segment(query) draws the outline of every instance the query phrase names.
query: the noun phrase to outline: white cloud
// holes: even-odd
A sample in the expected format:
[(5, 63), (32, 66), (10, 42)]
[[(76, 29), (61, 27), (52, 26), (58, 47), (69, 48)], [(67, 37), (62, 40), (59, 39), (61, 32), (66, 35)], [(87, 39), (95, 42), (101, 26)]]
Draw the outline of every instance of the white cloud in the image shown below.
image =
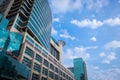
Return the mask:
[(104, 52), (102, 52), (98, 55), (101, 57), (102, 57), (106, 56)]
[(52, 26), (52, 36), (55, 35), (57, 35), (58, 31), (57, 33), (57, 29), (56, 31)]
[(92, 46), (88, 47), (78, 47), (70, 48), (66, 49), (66, 50), (63, 55), (64, 55), (63, 58), (64, 59), (69, 59), (80, 58), (84, 58), (82, 59), (86, 60), (90, 58), (90, 55), (87, 51), (87, 50), (92, 49), (96, 49), (98, 47), (96, 46)]
[(67, 38), (67, 39), (76, 40), (76, 38), (70, 35), (69, 34), (66, 30), (63, 30), (63, 34), (60, 34), (60, 37)]
[(109, 42), (106, 44), (104, 46), (105, 49), (111, 49), (120, 48), (120, 41), (114, 40), (110, 42)]
[(116, 54), (112, 52), (113, 53), (111, 53), (107, 56), (106, 57), (103, 61), (103, 63), (107, 63), (108, 64), (112, 61), (116, 59), (117, 59), (116, 56)]
[(115, 26), (120, 25), (120, 18), (118, 17), (114, 18), (115, 19), (111, 18), (106, 20), (104, 20), (104, 24), (108, 24), (112, 26)]
[(53, 18), (53, 22), (59, 22), (61, 20), (58, 18)]
[(100, 21), (95, 20), (97, 19), (93, 19), (92, 21), (88, 19), (86, 19), (82, 21), (74, 20), (71, 21), (71, 24), (77, 25), (79, 27), (84, 28), (82, 27), (87, 27), (93, 29), (95, 29), (103, 25), (104, 24)]
[(116, 26), (120, 26), (120, 18), (118, 17), (114, 18), (112, 18), (101, 21), (95, 19), (91, 20), (89, 19), (85, 19), (81, 21), (77, 20), (71, 20), (71, 22), (70, 23), (75, 25), (81, 28), (88, 27), (86, 28), (97, 29), (99, 27), (103, 26), (103, 25)]
[(105, 0), (85, 0), (85, 3), (88, 10), (98, 10), (108, 5), (109, 4), (109, 0), (103, 1)]
[(94, 42), (98, 41), (97, 40), (96, 37), (92, 37), (90, 40)]
[(68, 0), (51, 0), (51, 5), (54, 12), (55, 13), (63, 13), (70, 12), (74, 10), (78, 10), (79, 9), (80, 10), (82, 6), (81, 5), (81, 0), (74, 0), (76, 1)]
[[(89, 66), (88, 69), (88, 79), (93, 80), (119, 80), (120, 78), (119, 76), (120, 72), (120, 68), (116, 68), (104, 69), (105, 70), (101, 69), (97, 69), (96, 71), (96, 66)], [(91, 72), (92, 72), (92, 73), (91, 74)], [(106, 75), (107, 75), (107, 76), (106, 77)]]
[(51, 6), (53, 10), (54, 13), (63, 13), (72, 12), (76, 10), (81, 11), (83, 7), (87, 8), (89, 10), (95, 10), (95, 11), (100, 9), (108, 5), (109, 4), (109, 0), (103, 1), (105, 0), (51, 0)]
[(117, 59), (116, 53), (113, 52), (107, 53), (102, 52), (98, 55), (103, 58), (102, 63), (110, 64), (111, 62), (112, 61)]

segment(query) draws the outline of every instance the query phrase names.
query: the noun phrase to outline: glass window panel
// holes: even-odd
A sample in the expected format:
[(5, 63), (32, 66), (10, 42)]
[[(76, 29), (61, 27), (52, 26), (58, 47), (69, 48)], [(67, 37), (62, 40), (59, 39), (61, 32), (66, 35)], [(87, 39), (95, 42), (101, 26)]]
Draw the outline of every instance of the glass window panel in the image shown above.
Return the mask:
[(54, 77), (54, 73), (50, 71), (49, 73), (49, 77), (53, 79)]
[(47, 68), (49, 64), (47, 60), (44, 59), (44, 63), (43, 63)]
[(53, 64), (50, 64), (50, 69), (54, 71), (54, 67)]
[(31, 60), (25, 57), (24, 56), (22, 63), (29, 67), (30, 69), (31, 65)]
[(41, 66), (40, 65), (35, 63), (34, 66), (34, 70), (38, 72), (40, 72), (41, 68)]
[(41, 63), (42, 63), (42, 57), (39, 55), (37, 53), (35, 59)]
[(39, 75), (33, 73), (32, 76), (32, 80), (39, 80)]
[(42, 75), (43, 74), (47, 76), (48, 74), (48, 70), (47, 69), (43, 67), (42, 71)]
[(30, 55), (28, 56), (33, 57), (34, 54), (33, 50), (29, 49), (31, 48), (26, 47), (25, 52), (25, 54)]

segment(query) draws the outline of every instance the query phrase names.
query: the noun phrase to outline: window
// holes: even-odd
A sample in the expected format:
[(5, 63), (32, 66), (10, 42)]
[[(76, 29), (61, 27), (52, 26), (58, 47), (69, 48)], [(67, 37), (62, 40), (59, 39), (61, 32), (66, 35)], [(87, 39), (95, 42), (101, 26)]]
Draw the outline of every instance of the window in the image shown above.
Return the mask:
[(66, 79), (68, 79), (68, 75), (66, 73)]
[(39, 55), (37, 53), (35, 59), (41, 63), (42, 63), (42, 57)]
[(60, 54), (51, 44), (51, 54), (58, 60), (59, 60)]
[(65, 73), (63, 73), (63, 77), (65, 78)]
[(59, 52), (57, 50), (56, 55), (56, 59), (59, 60)]
[(41, 80), (46, 80), (48, 79), (44, 77), (43, 76)]
[(59, 68), (55, 67), (55, 72), (59, 73), (58, 72), (58, 69)]
[(54, 71), (54, 67), (51, 63), (50, 65), (50, 69)]
[(60, 77), (60, 80), (62, 80), (62, 77)]
[(42, 74), (46, 75), (47, 77), (48, 73), (48, 70), (47, 69), (43, 67)]
[(62, 71), (60, 70), (59, 74), (62, 75)]
[(55, 80), (58, 80), (58, 75), (55, 74)]
[(47, 60), (44, 59), (44, 63), (43, 63), (47, 68), (49, 64)]
[(32, 80), (39, 80), (39, 76), (38, 75), (33, 73), (32, 76)]
[(54, 77), (54, 73), (50, 71), (49, 73), (49, 77), (53, 79)]
[(30, 55), (28, 56), (33, 57), (33, 52), (34, 54), (33, 50), (29, 49), (31, 48), (26, 47), (25, 52), (25, 54)]
[(38, 72), (40, 72), (41, 68), (41, 66), (35, 63), (34, 64), (34, 70)]
[(31, 60), (25, 57), (24, 56), (22, 63), (29, 67), (30, 69), (31, 65)]

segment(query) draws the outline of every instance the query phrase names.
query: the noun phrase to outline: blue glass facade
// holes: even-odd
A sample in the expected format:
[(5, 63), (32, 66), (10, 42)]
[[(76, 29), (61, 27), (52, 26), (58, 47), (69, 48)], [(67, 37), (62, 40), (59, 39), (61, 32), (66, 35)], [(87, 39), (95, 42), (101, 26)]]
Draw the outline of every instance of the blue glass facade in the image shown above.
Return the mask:
[(4, 18), (3, 19), (1, 14), (0, 17), (0, 21), (1, 19), (0, 24), (0, 51), (5, 51), (6, 53), (10, 53), (10, 51), (13, 55), (18, 56), (19, 55), (19, 51), (22, 44), (23, 35), (19, 33), (14, 32), (10, 32), (6, 29), (7, 23), (8, 25), (8, 20)]
[[(9, 21), (8, 26), (6, 23), (4, 24), (5, 19), (1, 24), (0, 35), (0, 74), (3, 67), (6, 70), (3, 70), (5, 76), (7, 76), (11, 78), (16, 78), (17, 76), (19, 80), (73, 80), (73, 74), (61, 64), (60, 59), (60, 55), (61, 47), (55, 40), (51, 39), (51, 32), (52, 16), (49, 4), (48, 5), (48, 0), (7, 0), (6, 1), (7, 4), (4, 5), (10, 4), (9, 5), (9, 8), (4, 8), (5, 13), (4, 17), (6, 17)], [(50, 54), (50, 50), (51, 48), (52, 54), (53, 55)], [(52, 50), (50, 45), (53, 45), (53, 47)], [(0, 23), (2, 20), (4, 19), (0, 19)], [(53, 40), (53, 43), (49, 41)], [(5, 60), (8, 63), (4, 63)], [(13, 75), (9, 74), (12, 73), (13, 73)], [(8, 1), (10, 2), (8, 3), (7, 3)], [(9, 71), (8, 73), (6, 72)], [(1, 73), (0, 76), (1, 78)], [(16, 79), (11, 79), (14, 80)]]
[(4, 19), (0, 13), (0, 79), (2, 79), (3, 80), (2, 77), (6, 80), (6, 78), (11, 80), (15, 80), (15, 78), (22, 79), (28, 79), (30, 70), (23, 64), (22, 64), (16, 60), (16, 58), (19, 54), (19, 52), (23, 36), (20, 33), (10, 32), (6, 29), (8, 22), (8, 21), (5, 17)]
[(18, 50), (19, 51), (22, 40), (22, 35), (17, 33), (11, 32), (10, 32), (7, 30), (6, 29), (8, 22), (8, 20), (7, 19), (2, 17), (1, 13), (0, 16), (0, 52), (4, 52), (7, 53), (11, 52), (16, 53), (18, 54)]
[(50, 42), (51, 32), (51, 28), (52, 18), (50, 8), (47, 0), (35, 0), (34, 3), (31, 14), (30, 13), (30, 18), (28, 22), (28, 25), (27, 25), (35, 35), (42, 45), (48, 50), (50, 49)]
[(78, 58), (74, 59), (74, 69), (73, 67), (74, 71), (74, 76), (75, 80), (87, 80), (87, 74), (86, 69), (86, 65), (82, 58)]
[[(27, 28), (25, 27), (29, 28), (29, 29), (34, 35), (42, 45), (43, 47), (49, 51), (50, 49), (50, 42), (51, 34), (52, 16), (50, 8), (48, 1), (49, 0), (28, 0), (22, 1), (24, 0), (18, 1), (20, 0), (15, 0), (14, 3), (14, 4), (10, 11), (9, 10), (9, 15), (7, 17), (10, 21), (9, 25), (11, 25), (13, 21), (11, 20), (14, 20), (16, 15), (17, 15), (18, 12), (16, 11), (19, 11), (19, 16), (18, 16), (14, 27), (19, 30), (23, 28)], [(14, 13), (15, 15), (12, 14)], [(19, 5), (20, 4), (22, 5)]]

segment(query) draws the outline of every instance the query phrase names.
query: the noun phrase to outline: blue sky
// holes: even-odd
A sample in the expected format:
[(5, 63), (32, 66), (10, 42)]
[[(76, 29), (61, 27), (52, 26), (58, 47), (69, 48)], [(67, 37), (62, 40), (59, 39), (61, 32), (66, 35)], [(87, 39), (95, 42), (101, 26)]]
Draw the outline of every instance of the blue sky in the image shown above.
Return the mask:
[(63, 40), (67, 43), (66, 44), (63, 48), (63, 64), (67, 67), (73, 66), (73, 58), (81, 57), (86, 61), (88, 73), (88, 79), (91, 80), (120, 80), (120, 54), (120, 0), (49, 0), (53, 16), (53, 23), (52, 36), (57, 40)]

